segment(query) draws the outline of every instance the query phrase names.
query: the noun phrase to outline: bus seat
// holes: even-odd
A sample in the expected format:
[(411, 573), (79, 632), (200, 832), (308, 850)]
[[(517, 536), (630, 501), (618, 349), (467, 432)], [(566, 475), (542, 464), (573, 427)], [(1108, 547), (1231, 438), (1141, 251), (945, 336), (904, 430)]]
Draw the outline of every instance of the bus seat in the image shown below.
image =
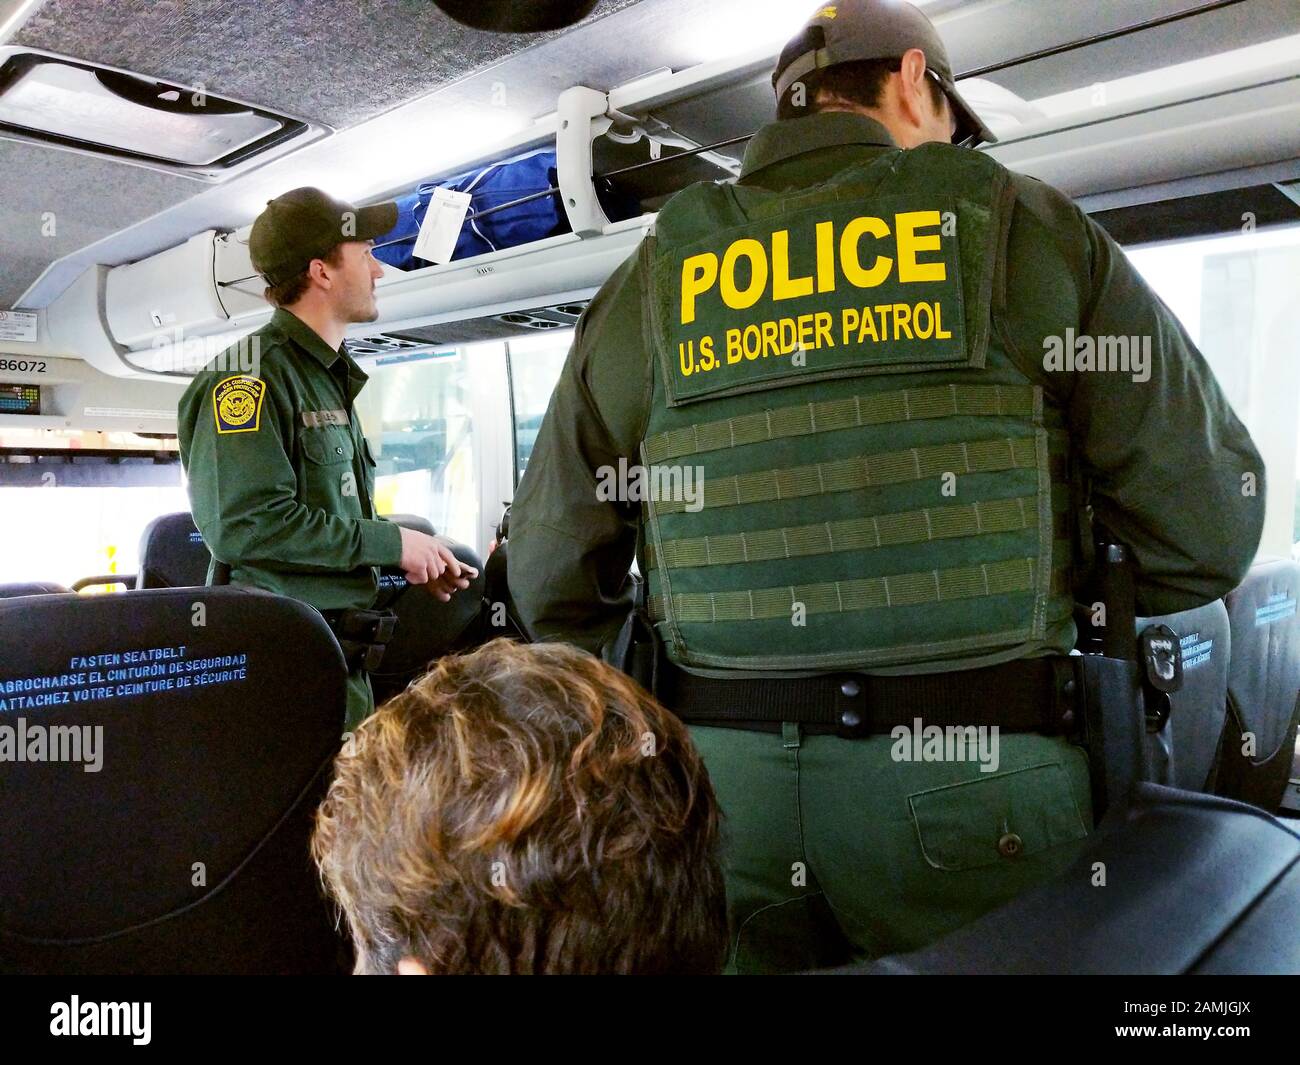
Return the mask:
[[(396, 612), (398, 620), (393, 636), (386, 646), (379, 666), (369, 674), (377, 706), (403, 690), (413, 680), (424, 673), (438, 657), (469, 644), (483, 609), (483, 594), (486, 580), (483, 563), (472, 549), (463, 544), (452, 544), (457, 559), (475, 568), (479, 573), (467, 589), (457, 592), (448, 603), (441, 603), (422, 587), (409, 585), (399, 567), (385, 567), (381, 572), (381, 585), (376, 606)], [(423, 518), (395, 515), (389, 518), (404, 526), (433, 534), (433, 527)]]
[(1216, 758), (1225, 724), (1229, 662), (1231, 649), (1229, 620), (1223, 601), (1217, 600), (1201, 607), (1168, 615), (1138, 619), (1138, 633), (1153, 625), (1166, 625), (1179, 636), (1183, 663), (1182, 689), (1169, 695), (1171, 707), (1168, 721), (1155, 733), (1147, 736), (1151, 761), (1151, 780), (1190, 791), (1213, 791)]
[[(1240, 586), (1224, 599), (1231, 626), (1231, 651), (1228, 682), (1228, 718), (1221, 747), (1217, 789), (1220, 794), (1250, 802), (1271, 811), (1278, 809), (1292, 769), (1300, 708), (1300, 619), (1297, 615), (1297, 600), (1300, 596), (1300, 564), (1284, 559), (1258, 560)], [(1246, 749), (1248, 736), (1253, 738), (1253, 750)]]
[(140, 589), (159, 588), (194, 587), (205, 585), (211, 556), (189, 512), (179, 512), (159, 516), (149, 523), (142, 534), (139, 550), (139, 570), (136, 587)]
[[(317, 612), (296, 601), (253, 590), (226, 587), (135, 591), (81, 599), (56, 596), (0, 601), (0, 648), (21, 648), (21, 653), (0, 651), (0, 726), (28, 757), (0, 760), (0, 833), (6, 855), (0, 866), (0, 972), (42, 974), (335, 973), (348, 968), (348, 946), (336, 931), (309, 854), (309, 836), (345, 720), (346, 670), (337, 642)], [(57, 739), (62, 761), (38, 760), (54, 753)], [(35, 728), (46, 738), (34, 748)]]
[(435, 528), (427, 518), (421, 516), (409, 514), (392, 514), (382, 516), (387, 520), (406, 528), (432, 536), (436, 535)]
[(71, 594), (69, 589), (51, 582), (30, 582), (26, 583), (0, 584), (0, 599), (40, 595), (65, 594)]
[(829, 971), (836, 974), (1265, 974), (1300, 973), (1300, 940), (1294, 929), (1296, 908), (1300, 903), (1300, 837), (1282, 822), (1255, 807), (1224, 798), (1142, 784), (1127, 808), (1117, 808), (1069, 871), (922, 950)]

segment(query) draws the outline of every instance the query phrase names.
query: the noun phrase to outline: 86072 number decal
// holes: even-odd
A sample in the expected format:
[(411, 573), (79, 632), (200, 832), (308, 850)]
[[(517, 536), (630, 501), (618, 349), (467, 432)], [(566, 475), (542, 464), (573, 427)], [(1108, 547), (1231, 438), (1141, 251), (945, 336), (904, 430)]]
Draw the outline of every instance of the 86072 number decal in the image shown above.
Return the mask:
[(47, 362), (40, 360), (10, 359), (0, 359), (0, 372), (27, 372), (40, 374), (47, 373)]

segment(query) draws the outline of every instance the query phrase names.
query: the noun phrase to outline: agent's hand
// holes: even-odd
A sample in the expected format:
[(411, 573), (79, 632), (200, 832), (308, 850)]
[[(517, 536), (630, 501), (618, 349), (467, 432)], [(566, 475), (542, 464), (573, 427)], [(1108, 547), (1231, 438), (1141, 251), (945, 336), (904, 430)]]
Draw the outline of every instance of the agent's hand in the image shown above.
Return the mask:
[(447, 602), (455, 591), (468, 588), (470, 579), (477, 576), (477, 570), (462, 563), (456, 559), (449, 543), (441, 538), (400, 526), (402, 554), (399, 564), (410, 584), (426, 585), (430, 593), (443, 602)]

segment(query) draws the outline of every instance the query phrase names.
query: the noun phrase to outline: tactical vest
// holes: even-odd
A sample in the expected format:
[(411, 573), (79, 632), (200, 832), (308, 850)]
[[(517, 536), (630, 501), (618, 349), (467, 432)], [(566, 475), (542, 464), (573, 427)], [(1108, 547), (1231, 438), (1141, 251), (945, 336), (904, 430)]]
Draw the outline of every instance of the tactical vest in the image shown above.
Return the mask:
[(909, 151), (888, 151), (813, 188), (786, 192), (719, 184), (694, 185), (666, 205), (641, 250), (646, 335), (654, 350), (653, 401), (642, 446), (643, 566), (649, 580), (649, 610), (672, 661), (683, 665), (754, 670), (868, 668), (1024, 654), (1071, 614), (1067, 439), (1060, 416), (1008, 356), (998, 329), (1013, 192), (1006, 170), (978, 153), (933, 144)]

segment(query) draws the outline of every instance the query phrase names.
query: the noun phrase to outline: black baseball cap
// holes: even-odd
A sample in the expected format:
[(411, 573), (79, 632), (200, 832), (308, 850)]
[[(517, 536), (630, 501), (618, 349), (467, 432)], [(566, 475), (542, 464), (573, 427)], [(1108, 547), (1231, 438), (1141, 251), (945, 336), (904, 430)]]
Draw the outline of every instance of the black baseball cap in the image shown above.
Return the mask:
[(952, 106), (958, 127), (953, 141), (972, 146), (998, 139), (956, 90), (951, 64), (942, 40), (927, 16), (912, 4), (899, 0), (844, 0), (838, 3), (822, 5), (783, 51), (772, 78), (778, 102), (795, 83), (810, 73), (840, 64), (875, 59), (901, 58), (910, 49), (920, 48), (926, 57), (927, 69), (940, 84)]
[(253, 267), (273, 285), (283, 283), (306, 269), (312, 260), (326, 255), (336, 246), (344, 242), (372, 240), (392, 230), (397, 225), (398, 209), (395, 202), (387, 202), (358, 208), (312, 187), (301, 187), (269, 201), (254, 223), (249, 237), (249, 249)]

